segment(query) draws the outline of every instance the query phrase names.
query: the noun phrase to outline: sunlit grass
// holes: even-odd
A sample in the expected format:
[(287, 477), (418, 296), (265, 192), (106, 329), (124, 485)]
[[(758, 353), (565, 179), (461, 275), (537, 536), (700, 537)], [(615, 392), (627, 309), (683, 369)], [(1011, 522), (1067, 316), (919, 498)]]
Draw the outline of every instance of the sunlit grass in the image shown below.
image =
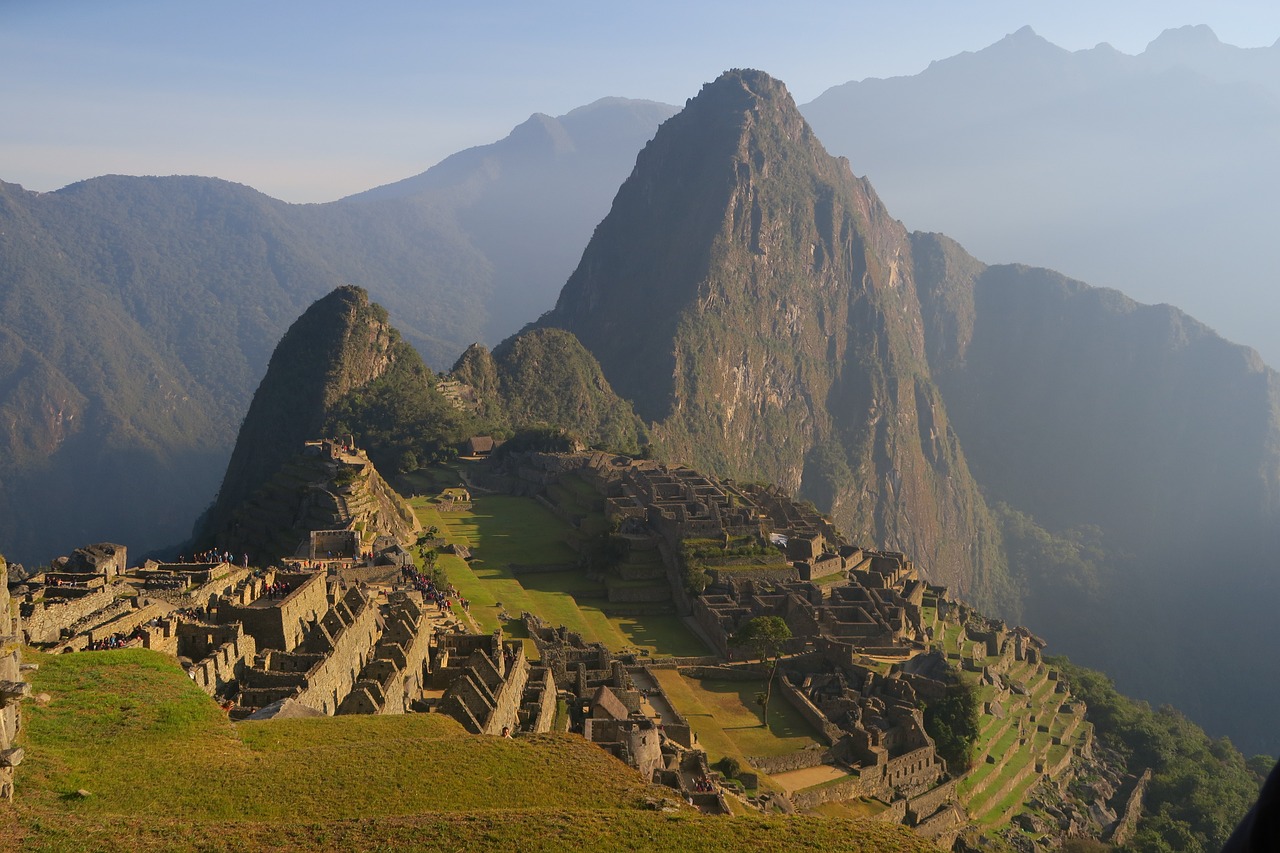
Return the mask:
[[(30, 657), (40, 664), (32, 690), (50, 699), (26, 703), (20, 742), (26, 749), (14, 804), (0, 811), (0, 845), (14, 850), (525, 850), (719, 850), (758, 849), (927, 850), (908, 830), (879, 824), (815, 818), (710, 818), (695, 813), (602, 750), (573, 735), (542, 735), (513, 740), (469, 735), (443, 715), (359, 716), (231, 724), (170, 658), (141, 650)], [(650, 810), (645, 805), (666, 800), (670, 811)]]
[[(440, 555), (437, 565), (471, 605), (470, 614), (485, 632), (501, 628), (514, 636), (521, 635), (514, 622), (500, 619), (502, 611), (514, 620), (527, 610), (554, 626), (564, 625), (590, 642), (600, 642), (614, 650), (633, 649), (655, 655), (697, 656), (707, 654), (706, 647), (675, 614), (651, 614), (642, 617), (608, 613), (607, 584), (587, 578), (576, 566), (578, 556), (565, 542), (574, 533), (569, 525), (531, 498), (488, 495), (476, 498), (472, 511), (441, 513), (425, 498), (413, 501), (423, 527), (438, 526), (447, 540), (472, 548), (473, 559), (468, 562), (451, 555)], [(566, 567), (555, 571), (516, 572), (512, 566)]]

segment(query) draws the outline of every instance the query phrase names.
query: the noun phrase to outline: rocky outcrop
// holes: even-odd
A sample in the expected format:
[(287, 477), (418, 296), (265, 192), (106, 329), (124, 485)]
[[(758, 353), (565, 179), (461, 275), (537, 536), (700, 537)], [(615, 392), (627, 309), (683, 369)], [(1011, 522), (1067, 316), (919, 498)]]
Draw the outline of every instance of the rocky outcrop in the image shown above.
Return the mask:
[(292, 325), (274, 351), (267, 372), (259, 386), (242, 425), (216, 502), (209, 514), (208, 529), (218, 529), (227, 522), (235, 508), (272, 477), (300, 449), (304, 442), (320, 435), (331, 406), (350, 390), (367, 384), (385, 373), (397, 354), (392, 346), (398, 337), (388, 325), (386, 311), (369, 302), (367, 293), (358, 287), (341, 287), (315, 303)]
[(237, 555), (250, 554), (253, 560), (264, 563), (284, 556), (307, 555), (298, 549), (306, 547), (310, 531), (352, 530), (358, 533), (362, 542), (369, 546), (382, 537), (404, 544), (412, 542), (420, 527), (410, 505), (385, 481), (363, 451), (337, 449), (333, 442), (308, 442), (273, 476), (236, 509), (226, 524), (214, 536), (215, 547)]

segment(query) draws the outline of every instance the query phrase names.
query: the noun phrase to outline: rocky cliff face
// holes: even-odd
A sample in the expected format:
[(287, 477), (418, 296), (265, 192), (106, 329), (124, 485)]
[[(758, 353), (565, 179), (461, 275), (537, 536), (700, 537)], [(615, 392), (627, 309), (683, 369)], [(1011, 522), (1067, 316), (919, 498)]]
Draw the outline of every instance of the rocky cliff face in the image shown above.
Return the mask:
[(731, 71), (706, 86), (644, 149), (551, 313), (539, 322), (571, 330), (597, 358), (612, 386), (649, 420), (665, 454), (728, 476), (770, 479), (817, 501), (855, 536), (912, 553), (932, 578), (983, 604), (1013, 609), (995, 523), (976, 488), (929, 370), (910, 237), (886, 212), (869, 185), (821, 148), (781, 83), (758, 71)]
[(940, 234), (916, 234), (913, 240), (930, 364), (976, 475), (989, 497), (1017, 508), (1054, 533), (1091, 530), (1100, 550), (1092, 562), (1093, 596), (1064, 596), (1056, 578), (1035, 578), (1037, 566), (1017, 566), (1026, 598), (1026, 619), (1072, 657), (1107, 670), (1125, 688), (1156, 702), (1172, 702), (1215, 732), (1227, 731), (1250, 750), (1277, 749), (1272, 716), (1255, 711), (1280, 701), (1276, 679), (1258, 676), (1270, 670), (1270, 609), (1280, 586), (1280, 377), (1251, 350), (1225, 341), (1207, 327), (1169, 305), (1143, 306), (1114, 291), (1090, 287), (1047, 270), (1015, 266), (984, 266)]
[(317, 301), (290, 327), (272, 355), (267, 372), (257, 390), (242, 425), (217, 500), (204, 526), (209, 533), (224, 527), (234, 511), (301, 449), (305, 441), (320, 437), (333, 406), (352, 390), (366, 386), (385, 374), (397, 358), (417, 358), (388, 323), (385, 310), (369, 301), (366, 291), (346, 285)]

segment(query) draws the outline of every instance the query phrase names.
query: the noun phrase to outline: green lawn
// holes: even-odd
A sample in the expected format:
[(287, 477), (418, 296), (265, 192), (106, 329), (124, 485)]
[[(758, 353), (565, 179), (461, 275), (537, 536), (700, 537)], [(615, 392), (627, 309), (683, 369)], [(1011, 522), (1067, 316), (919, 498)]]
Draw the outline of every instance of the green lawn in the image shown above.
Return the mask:
[(535, 614), (554, 626), (563, 625), (582, 635), (587, 642), (601, 642), (613, 650), (633, 649), (657, 656), (700, 656), (709, 651), (675, 614), (617, 615), (609, 612), (606, 584), (589, 579), (576, 568), (554, 571), (515, 573), (511, 564), (527, 566), (574, 566), (578, 556), (564, 541), (573, 532), (571, 527), (535, 500), (523, 497), (488, 495), (477, 497), (471, 511), (440, 513), (427, 498), (416, 499), (412, 503), (424, 527), (437, 526), (448, 541), (469, 546), (474, 558), (469, 562), (448, 554), (438, 558), (438, 566), (471, 605), (470, 614), (485, 632), (501, 627), (512, 636), (523, 636), (523, 628), (513, 621), (502, 625), (498, 615), (503, 610), (516, 621), (524, 610)]
[(688, 678), (673, 670), (656, 670), (655, 674), (675, 707), (686, 718), (713, 761), (728, 755), (743, 761), (749, 756), (773, 756), (789, 754), (820, 742), (820, 736), (780, 694), (776, 686), (770, 705), (768, 728), (761, 726), (755, 695), (764, 689), (763, 681), (700, 680)]

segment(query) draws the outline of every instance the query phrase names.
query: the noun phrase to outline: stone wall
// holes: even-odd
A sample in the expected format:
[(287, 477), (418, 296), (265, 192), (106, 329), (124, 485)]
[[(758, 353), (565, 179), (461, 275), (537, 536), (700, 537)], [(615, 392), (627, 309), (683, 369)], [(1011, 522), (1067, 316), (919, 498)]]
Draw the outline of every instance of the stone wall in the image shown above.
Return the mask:
[(482, 728), (481, 734), (499, 735), (504, 728), (516, 729), (519, 722), (518, 717), (529, 667), (523, 644), (518, 641), (508, 646), (514, 650), (519, 649), (513, 659), (513, 665), (506, 671), (504, 679), (494, 696), (495, 702), (489, 720)]
[(22, 632), (19, 620), (13, 616), (8, 588), (8, 568), (5, 559), (0, 556), (0, 799), (9, 800), (13, 798), (15, 769), (22, 759), (24, 750), (14, 744), (21, 724), (19, 706), (22, 699), (29, 695), (30, 687), (22, 681), (19, 645)]
[(321, 573), (301, 574), (277, 573), (276, 580), (295, 586), (283, 599), (276, 601), (262, 601), (244, 605), (221, 602), (217, 609), (217, 621), (224, 624), (241, 622), (245, 631), (253, 636), (259, 647), (291, 651), (303, 640), (308, 624), (318, 619), (328, 608), (328, 598), (325, 575)]
[(399, 714), (408, 711), (411, 702), (423, 686), (430, 646), (430, 635), (422, 630), (424, 623), (420, 593), (394, 593), (384, 620), (384, 628), (373, 653), (373, 659), (362, 668), (356, 682), (338, 707), (337, 713), (372, 713)]
[(1118, 847), (1125, 845), (1136, 830), (1137, 823), (1141, 816), (1143, 799), (1148, 784), (1152, 775), (1152, 770), (1147, 768), (1137, 782), (1126, 802), (1121, 815), (1112, 832), (1109, 842)]
[(228, 569), (225, 573), (213, 576), (205, 583), (189, 592), (187, 596), (193, 600), (197, 606), (212, 608), (217, 602), (220, 597), (232, 595), (237, 586), (244, 582), (251, 574), (253, 570), (243, 567), (236, 567), (229, 564), (221, 564)]
[(454, 660), (449, 663), (452, 681), (440, 703), (440, 710), (459, 720), (468, 731), (479, 734), (499, 735), (505, 727), (513, 731), (519, 727), (519, 715), (530, 668), (521, 641), (504, 643), (498, 660), (494, 660), (483, 648), (476, 648), (460, 668)]
[(916, 825), (914, 830), (921, 836), (936, 842), (941, 849), (948, 850), (952, 849), (955, 839), (968, 824), (967, 816), (961, 807), (956, 803), (952, 803)]
[(830, 721), (800, 690), (791, 684), (786, 678), (778, 678), (778, 685), (779, 691), (784, 698), (794, 706), (807, 721), (822, 734), (828, 745), (834, 744), (844, 736), (844, 731)]
[(812, 768), (826, 763), (830, 753), (824, 749), (806, 749), (778, 756), (747, 756), (747, 760), (750, 765), (758, 770), (770, 775), (791, 771)]
[(166, 616), (175, 609), (174, 605), (164, 602), (152, 602), (125, 612), (118, 617), (99, 625), (83, 634), (83, 638), (90, 643), (103, 639), (117, 633), (128, 634), (140, 625), (153, 619)]
[(909, 815), (914, 822), (918, 823), (937, 812), (948, 803), (956, 800), (956, 791), (959, 779), (951, 779), (923, 793), (908, 799), (907, 808)]
[(550, 670), (544, 667), (530, 667), (529, 676), (526, 681), (523, 706), (528, 718), (523, 721), (522, 730), (540, 733), (549, 732), (553, 726), (557, 709), (558, 696), (555, 683)]
[[(687, 665), (679, 667), (682, 675), (697, 679), (713, 679), (739, 681), (747, 681), (763, 679), (768, 675), (768, 669), (764, 664), (721, 665), (716, 657), (711, 665)], [(663, 661), (652, 661), (648, 665), (652, 667), (665, 668), (660, 665)]]
[[(859, 776), (854, 775), (845, 780), (796, 792), (790, 795), (791, 802), (797, 810), (807, 811), (829, 802), (841, 802), (859, 798), (869, 795)], [(900, 822), (902, 818), (899, 816), (896, 820)]]
[(64, 630), (69, 630), (75, 623), (114, 602), (117, 587), (108, 586), (81, 598), (55, 602), (23, 602), (20, 607), (22, 630), (29, 644), (59, 642)]
[(358, 675), (372, 651), (378, 638), (377, 610), (353, 588), (343, 600), (353, 619), (332, 640), (332, 647), (322, 661), (306, 674), (306, 685), (296, 698), (302, 704), (332, 715), (355, 684)]
[(178, 626), (178, 646), (182, 650), (184, 636), (191, 643), (191, 647), (207, 650), (206, 654), (191, 666), (188, 673), (194, 682), (210, 696), (230, 694), (233, 685), (238, 683), (245, 670), (253, 665), (257, 649), (254, 639), (243, 631), (243, 626), (238, 623), (227, 626), (208, 626), (181, 622)]
[(584, 723), (584, 736), (587, 740), (605, 748), (625, 763), (637, 769), (646, 781), (653, 781), (654, 773), (664, 766), (658, 730), (650, 720), (623, 720), (587, 719)]
[(713, 655), (705, 656), (652, 658), (646, 661), (645, 666), (652, 669), (677, 669), (687, 667), (712, 666), (721, 662), (723, 658)]

